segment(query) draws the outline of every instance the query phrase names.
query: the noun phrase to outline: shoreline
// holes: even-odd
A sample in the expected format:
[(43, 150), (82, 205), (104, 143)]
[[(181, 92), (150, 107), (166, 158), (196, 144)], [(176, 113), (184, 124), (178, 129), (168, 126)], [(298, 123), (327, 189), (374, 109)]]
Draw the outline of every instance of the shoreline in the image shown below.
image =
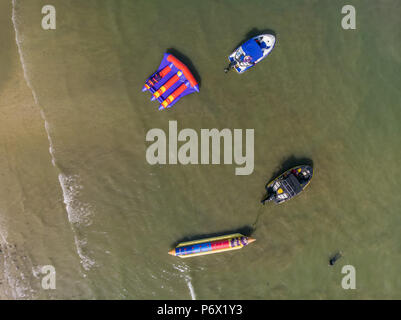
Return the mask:
[[(39, 108), (36, 104), (33, 94), (26, 80), (16, 39), (12, 18), (12, 2), (8, 1), (0, 5), (0, 37), (6, 49), (0, 55), (1, 70), (0, 81), (0, 173), (2, 180), (0, 192), (0, 300), (47, 298), (56, 294), (43, 291), (39, 289), (40, 284), (36, 270), (42, 265), (46, 263), (56, 250), (56, 246), (61, 244), (52, 236), (46, 234), (46, 226), (58, 226), (62, 231), (61, 235), (65, 235), (68, 240), (67, 250), (74, 251), (70, 243), (71, 233), (64, 225), (68, 223), (65, 211), (62, 205), (62, 198), (56, 169), (52, 164), (52, 159), (49, 153), (49, 143), (44, 121)], [(41, 195), (48, 199), (40, 203)], [(60, 199), (55, 204), (53, 199)]]

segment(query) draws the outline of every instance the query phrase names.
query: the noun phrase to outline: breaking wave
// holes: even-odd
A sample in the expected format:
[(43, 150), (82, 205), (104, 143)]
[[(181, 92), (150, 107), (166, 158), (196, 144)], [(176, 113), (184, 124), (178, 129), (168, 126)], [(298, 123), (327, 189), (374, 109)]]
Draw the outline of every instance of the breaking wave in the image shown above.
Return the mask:
[(84, 269), (88, 271), (91, 267), (95, 265), (95, 261), (88, 256), (84, 254), (83, 250), (87, 243), (86, 239), (82, 238), (78, 238), (75, 227), (80, 226), (89, 226), (91, 223), (90, 217), (91, 211), (91, 205), (82, 203), (76, 199), (83, 187), (80, 183), (78, 175), (67, 176), (61, 173), (60, 173), (58, 177), (62, 189), (64, 202), (70, 224), (74, 234), (74, 240), (77, 252), (81, 260), (81, 263)]
[(182, 273), (181, 277), (183, 277), (188, 287), (190, 294), (192, 300), (196, 300), (196, 296), (194, 288), (191, 281), (192, 281), (192, 279), (189, 274), (189, 267), (185, 265), (173, 265), (174, 268)]
[(43, 121), (49, 144), (49, 151), (51, 158), (52, 165), (58, 169), (59, 173), (58, 178), (63, 195), (63, 200), (74, 236), (75, 244), (77, 253), (81, 260), (81, 264), (84, 269), (88, 270), (95, 265), (95, 261), (83, 253), (87, 242), (86, 239), (78, 238), (77, 229), (78, 226), (87, 226), (91, 223), (89, 217), (91, 213), (89, 205), (80, 203), (77, 199), (77, 196), (82, 188), (77, 175), (70, 175), (68, 176), (62, 173), (60, 169), (56, 164), (55, 152), (54, 147), (50, 133), (50, 125), (46, 118), (44, 111), (40, 106), (38, 96), (31, 83), (22, 48), (23, 38), (18, 29), (19, 22), (17, 15), (17, 0), (12, 0), (12, 21), (15, 33), (15, 38), (21, 65), (26, 83), (31, 90), (35, 105), (38, 106)]
[(0, 277), (0, 288), (2, 288), (2, 293), (5, 299), (30, 299), (34, 298), (33, 293), (34, 291), (31, 286), (30, 281), (20, 269), (19, 263), (21, 263), (20, 259), (18, 255), (16, 246), (9, 244), (7, 240), (7, 233), (1, 224), (0, 229), (0, 249), (2, 265), (0, 267), (1, 272)]

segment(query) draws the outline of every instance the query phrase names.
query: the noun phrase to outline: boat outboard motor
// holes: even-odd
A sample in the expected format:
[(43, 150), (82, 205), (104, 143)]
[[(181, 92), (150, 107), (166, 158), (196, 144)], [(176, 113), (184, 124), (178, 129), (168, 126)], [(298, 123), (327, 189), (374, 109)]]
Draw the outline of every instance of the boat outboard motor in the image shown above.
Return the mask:
[(273, 201), (275, 197), (274, 193), (273, 195), (272, 193), (267, 199), (267, 201)]
[(269, 195), (264, 199), (260, 202), (263, 204), (265, 204), (266, 200), (268, 202), (274, 200), (275, 196), (274, 194), (271, 194)]
[(225, 68), (224, 71), (226, 73), (232, 69), (233, 68), (234, 68), (237, 63), (237, 61), (233, 61), (228, 65), (229, 66)]

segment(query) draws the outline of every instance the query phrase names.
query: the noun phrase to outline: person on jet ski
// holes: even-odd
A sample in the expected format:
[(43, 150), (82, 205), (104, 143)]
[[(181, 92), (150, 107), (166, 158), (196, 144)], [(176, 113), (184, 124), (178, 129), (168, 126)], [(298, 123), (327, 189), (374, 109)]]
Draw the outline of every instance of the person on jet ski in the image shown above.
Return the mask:
[(242, 61), (247, 64), (249, 65), (253, 65), (256, 64), (252, 61), (252, 57), (248, 55), (246, 57), (245, 55)]

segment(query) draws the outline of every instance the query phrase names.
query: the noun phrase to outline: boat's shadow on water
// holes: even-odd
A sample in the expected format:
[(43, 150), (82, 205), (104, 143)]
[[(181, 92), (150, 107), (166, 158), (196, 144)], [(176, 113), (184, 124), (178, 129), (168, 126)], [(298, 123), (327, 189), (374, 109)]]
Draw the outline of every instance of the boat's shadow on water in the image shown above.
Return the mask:
[(251, 236), (255, 229), (252, 227), (248, 225), (247, 225), (240, 228), (228, 230), (226, 230), (219, 232), (207, 234), (202, 234), (190, 235), (182, 238), (178, 240), (174, 243), (172, 245), (173, 248), (177, 246), (179, 244), (183, 242), (193, 241), (198, 240), (200, 240), (208, 238), (221, 236), (238, 233), (248, 237)]
[(263, 29), (253, 28), (245, 34), (245, 36), (242, 41), (237, 43), (237, 44), (234, 49), (233, 47), (232, 53), (234, 51), (244, 43), (248, 40), (252, 38), (261, 34), (271, 34), (275, 36), (277, 42), (277, 38), (276, 33), (274, 30), (270, 29)]
[(280, 167), (277, 168), (270, 178), (270, 179), (267, 180), (266, 185), (266, 187), (268, 183), (273, 180), (286, 171), (296, 166), (301, 165), (308, 165), (312, 167), (313, 169), (313, 160), (309, 158), (305, 157), (296, 157), (292, 154), (291, 156), (287, 158), (282, 162)]
[(170, 54), (171, 54), (177, 58), (179, 60), (186, 65), (191, 72), (193, 76), (194, 76), (198, 83), (199, 89), (201, 86), (201, 78), (194, 65), (190, 59), (179, 51), (173, 48), (170, 48), (165, 51)]
[(271, 34), (275, 36), (276, 38), (276, 32), (274, 30), (270, 29), (263, 29), (253, 28), (246, 34), (246, 38), (248, 39), (256, 36), (262, 34)]

